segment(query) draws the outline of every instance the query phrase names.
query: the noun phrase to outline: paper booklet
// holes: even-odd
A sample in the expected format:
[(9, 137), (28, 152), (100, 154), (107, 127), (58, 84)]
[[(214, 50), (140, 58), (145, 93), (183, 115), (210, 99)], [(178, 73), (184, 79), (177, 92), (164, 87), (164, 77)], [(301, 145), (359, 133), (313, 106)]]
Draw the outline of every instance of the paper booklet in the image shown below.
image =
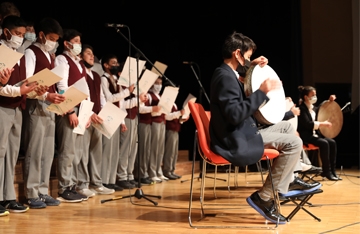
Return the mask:
[[(161, 75), (164, 74), (167, 68), (167, 65), (162, 63), (158, 61), (157, 60), (154, 64), (154, 65), (151, 70), (153, 72), (159, 76), (163, 76)], [(161, 72), (162, 74), (159, 73)]]
[[(125, 63), (122, 71), (120, 76), (118, 80), (118, 85), (129, 87), (129, 82), (130, 84), (130, 85), (138, 83), (137, 82), (137, 77), (138, 77), (136, 65), (137, 65), (137, 63), (136, 59), (131, 57), (127, 57), (127, 59)], [(138, 70), (140, 75), (145, 65), (146, 61), (142, 60), (139, 60)]]
[(188, 106), (188, 102), (196, 102), (196, 97), (191, 94), (190, 93), (186, 99), (183, 104), (183, 108), (185, 112), (183, 116), (182, 115), (182, 119), (186, 119), (188, 118), (190, 114), (190, 110)]
[(75, 128), (74, 128), (73, 132), (82, 135), (84, 135), (86, 129), (86, 125), (88, 122), (90, 118), (93, 113), (92, 111), (94, 103), (88, 100), (83, 100), (80, 105), (78, 119), (79, 122), (77, 127)]
[(80, 102), (89, 97), (89, 91), (85, 78), (83, 77), (67, 89), (63, 94), (65, 97), (65, 101), (59, 104), (55, 104), (53, 103), (48, 106), (47, 109), (48, 110), (55, 113), (56, 114), (61, 115), (65, 114), (70, 110), (79, 104)]
[[(139, 94), (143, 93), (147, 93), (148, 91), (155, 82), (159, 75), (151, 71), (146, 69), (141, 78), (139, 81)], [(133, 92), (135, 94), (137, 94), (137, 88), (136, 86)]]
[(6, 68), (12, 69), (18, 61), (22, 58), (23, 54), (11, 49), (4, 45), (0, 45), (0, 71)]
[(179, 91), (179, 88), (170, 86), (166, 86), (161, 96), (158, 104), (161, 108), (160, 112), (166, 114), (170, 114), (173, 106), (174, 104)]
[(127, 114), (126, 110), (121, 109), (112, 103), (111, 102), (107, 102), (101, 110), (99, 114), (97, 115), (103, 120), (103, 124), (96, 124), (92, 123), (93, 127), (100, 131), (103, 135), (109, 139), (111, 138), (114, 133), (120, 125), (124, 120)]

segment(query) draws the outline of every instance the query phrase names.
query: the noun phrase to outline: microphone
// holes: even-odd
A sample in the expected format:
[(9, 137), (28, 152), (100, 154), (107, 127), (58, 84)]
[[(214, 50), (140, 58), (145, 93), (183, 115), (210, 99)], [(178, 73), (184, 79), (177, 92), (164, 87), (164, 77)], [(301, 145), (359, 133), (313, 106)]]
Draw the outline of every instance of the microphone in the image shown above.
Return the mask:
[(191, 65), (195, 63), (191, 61), (183, 61), (183, 64), (187, 64)]
[(107, 23), (106, 22), (105, 27), (110, 27), (119, 28), (128, 27), (126, 25), (122, 24), (115, 24)]

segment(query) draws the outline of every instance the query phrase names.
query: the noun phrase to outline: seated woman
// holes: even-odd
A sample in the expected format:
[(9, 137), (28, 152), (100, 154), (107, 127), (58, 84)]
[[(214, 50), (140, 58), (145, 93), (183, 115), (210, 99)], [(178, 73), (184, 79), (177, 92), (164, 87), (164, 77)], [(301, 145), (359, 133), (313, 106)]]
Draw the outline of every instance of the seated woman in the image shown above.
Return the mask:
[[(298, 87), (300, 94), (299, 106), (300, 108), (300, 114), (298, 117), (298, 125), (297, 129), (304, 144), (306, 145), (310, 143), (314, 145), (319, 147), (320, 152), (320, 156), (322, 163), (322, 171), (321, 176), (325, 177), (330, 180), (335, 181), (342, 179), (337, 175), (335, 171), (336, 163), (337, 145), (335, 140), (322, 136), (318, 130), (320, 126), (332, 127), (332, 123), (328, 121), (324, 121), (320, 122), (316, 120), (317, 107), (314, 106), (317, 100), (316, 93), (316, 89), (311, 86), (300, 86)], [(334, 101), (337, 97), (334, 95), (330, 95), (329, 101)]]

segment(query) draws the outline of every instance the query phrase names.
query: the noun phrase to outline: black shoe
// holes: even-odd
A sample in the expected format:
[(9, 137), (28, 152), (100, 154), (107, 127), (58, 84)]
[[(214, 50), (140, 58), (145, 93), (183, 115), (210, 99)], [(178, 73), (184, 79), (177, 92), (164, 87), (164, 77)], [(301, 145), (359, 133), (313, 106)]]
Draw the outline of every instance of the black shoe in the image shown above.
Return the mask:
[(123, 188), (115, 184), (103, 184), (103, 186), (109, 189), (114, 189), (116, 191), (123, 191)]
[(122, 188), (126, 189), (130, 189), (135, 188), (135, 185), (130, 183), (129, 181), (125, 180), (119, 180), (118, 182), (117, 180), (117, 185), (121, 187)]
[(294, 181), (290, 183), (288, 191), (288, 193), (284, 194), (282, 194), (283, 196), (288, 197), (292, 196), (301, 195), (305, 193), (307, 193), (318, 190), (322, 185), (319, 182), (309, 183), (304, 182), (301, 178), (297, 177), (295, 177)]
[(134, 180), (129, 180), (129, 183), (133, 184), (135, 187), (137, 184), (138, 183)]
[(30, 208), (27, 206), (22, 205), (24, 204), (19, 203), (14, 200), (9, 200), (11, 201), (3, 201), (1, 205), (8, 211), (11, 212), (17, 213), (21, 213), (25, 212)]
[(5, 216), (9, 215), (9, 213), (1, 204), (0, 207), (0, 218), (1, 216)]
[(59, 192), (59, 197), (57, 199), (63, 202), (67, 202), (71, 203), (82, 202), (83, 200), (83, 196), (76, 192), (76, 190), (69, 187), (62, 193), (60, 194)]
[(179, 179), (173, 175), (169, 173), (163, 175), (168, 178), (170, 180), (174, 180)]
[(151, 185), (156, 183), (152, 180), (148, 178), (141, 178), (140, 180), (141, 184), (147, 185)]
[(334, 169), (332, 172), (332, 173), (334, 176), (335, 177), (339, 180), (342, 180), (342, 178), (337, 175)]
[(331, 172), (322, 172), (321, 175), (323, 177), (325, 177), (329, 180), (334, 181), (338, 181), (338, 178), (334, 176)]
[(247, 203), (258, 212), (266, 219), (270, 221), (270, 222), (277, 223), (278, 218), (279, 220), (279, 224), (286, 224), (287, 220), (286, 219), (283, 215), (279, 214), (277, 214), (276, 208), (274, 202), (274, 200), (265, 201), (261, 199), (257, 192), (254, 192), (251, 196), (246, 199)]
[(182, 178), (183, 177), (174, 173), (171, 173), (172, 175), (178, 179)]
[(322, 168), (321, 167), (317, 167), (312, 165), (311, 168), (305, 171), (303, 171), (300, 173), (307, 174), (320, 174), (322, 172)]

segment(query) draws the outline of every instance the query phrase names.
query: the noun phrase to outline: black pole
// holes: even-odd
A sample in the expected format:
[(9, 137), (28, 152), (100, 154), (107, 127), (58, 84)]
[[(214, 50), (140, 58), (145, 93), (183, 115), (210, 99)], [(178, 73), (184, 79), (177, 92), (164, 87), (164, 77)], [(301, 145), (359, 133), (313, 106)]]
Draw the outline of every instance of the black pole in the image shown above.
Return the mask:
[[(130, 195), (123, 196), (112, 199), (101, 200), (101, 203), (104, 203), (108, 201), (119, 200), (119, 199), (130, 198), (131, 203), (133, 204), (132, 200), (131, 199), (132, 197), (136, 197), (138, 199), (145, 198), (143, 199), (147, 200), (152, 203), (156, 206), (158, 203), (148, 198), (149, 197), (154, 197), (159, 199), (162, 197), (160, 196), (154, 195), (144, 194), (141, 188), (140, 171), (141, 158), (139, 154), (140, 148), (139, 141), (140, 135), (139, 126), (138, 126), (137, 127), (137, 156), (135, 157), (138, 157), (137, 164), (137, 173), (138, 175), (137, 188), (134, 194)], [(150, 63), (151, 63), (156, 70), (161, 74), (162, 74), (145, 56), (138, 48), (134, 46), (130, 39), (123, 35), (117, 27), (116, 31), (129, 42), (129, 58), (130, 56), (130, 49), (132, 45), (136, 50), (137, 50), (138, 54), (136, 57), (136, 61), (137, 63), (136, 65), (137, 79), (137, 126), (139, 121), (139, 115), (140, 111), (139, 110), (140, 106), (139, 89), (139, 81), (140, 77), (139, 66), (139, 57), (142, 56)], [(123, 25), (123, 28), (124, 27), (128, 28), (129, 32), (129, 36), (130, 34), (130, 30), (128, 26)], [(166, 78), (169, 82), (171, 85), (175, 86), (168, 78)], [(130, 80), (129, 78), (129, 82), (130, 84)]]

